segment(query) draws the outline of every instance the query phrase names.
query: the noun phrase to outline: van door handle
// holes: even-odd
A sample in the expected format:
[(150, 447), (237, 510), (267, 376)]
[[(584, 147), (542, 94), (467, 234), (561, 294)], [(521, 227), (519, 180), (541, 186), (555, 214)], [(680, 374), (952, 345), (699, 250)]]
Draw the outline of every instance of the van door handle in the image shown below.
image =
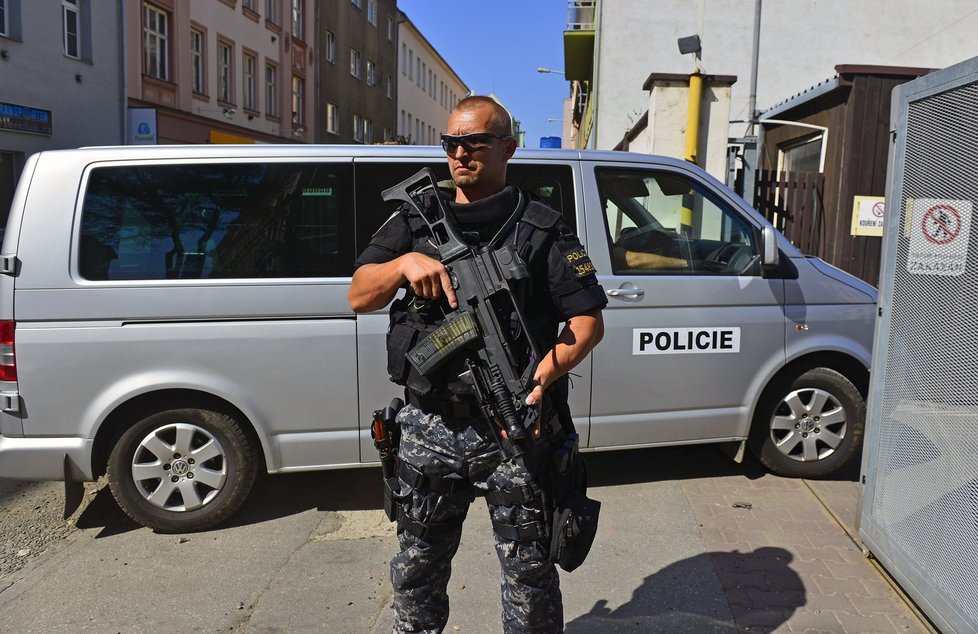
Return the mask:
[(629, 299), (637, 299), (643, 297), (645, 293), (643, 289), (639, 288), (620, 288), (616, 289), (610, 289), (606, 291), (606, 294), (611, 297), (615, 297)]

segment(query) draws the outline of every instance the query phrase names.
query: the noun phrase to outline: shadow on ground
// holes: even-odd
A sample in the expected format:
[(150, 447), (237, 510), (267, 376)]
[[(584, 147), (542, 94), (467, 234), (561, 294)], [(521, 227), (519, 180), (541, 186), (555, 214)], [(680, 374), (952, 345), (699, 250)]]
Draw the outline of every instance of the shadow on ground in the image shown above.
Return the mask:
[[(268, 521), (313, 509), (325, 511), (376, 510), (383, 508), (380, 467), (363, 468), (277, 475), (260, 475), (244, 505), (223, 527), (241, 526)], [(742, 464), (735, 463), (714, 446), (702, 445), (590, 453), (586, 454), (591, 487), (614, 486), (637, 483), (728, 476), (738, 476), (753, 480), (767, 475), (765, 469), (749, 455)], [(77, 518), (77, 526), (84, 529), (101, 528), (98, 538), (126, 532), (139, 527), (119, 509), (107, 485), (103, 485)], [(858, 477), (858, 460), (836, 478), (855, 481)]]

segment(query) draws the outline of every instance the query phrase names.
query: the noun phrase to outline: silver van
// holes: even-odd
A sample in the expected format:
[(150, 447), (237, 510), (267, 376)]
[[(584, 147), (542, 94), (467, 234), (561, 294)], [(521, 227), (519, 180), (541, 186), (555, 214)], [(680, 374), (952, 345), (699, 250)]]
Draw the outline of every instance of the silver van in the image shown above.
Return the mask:
[[(432, 147), (252, 146), (120, 147), (44, 152), (29, 158), (14, 198), (0, 255), (0, 478), (66, 480), (67, 511), (79, 503), (81, 483), (107, 474), (113, 495), (134, 520), (161, 531), (189, 531), (214, 526), (235, 511), (247, 495), (259, 468), (275, 473), (372, 465), (378, 460), (369, 435), (370, 414), (400, 391), (386, 376), (386, 310), (357, 316), (346, 301), (354, 259), (390, 212), (379, 193), (427, 165), (447, 180), (444, 154)], [(509, 180), (536, 194), (566, 217), (585, 243), (609, 298), (604, 342), (575, 371), (570, 401), (584, 447), (596, 450), (693, 443), (728, 443), (738, 457), (747, 446), (775, 473), (824, 478), (860, 452), (877, 293), (874, 288), (814, 258), (805, 257), (740, 198), (696, 166), (677, 160), (640, 154), (520, 149), (510, 164)]]

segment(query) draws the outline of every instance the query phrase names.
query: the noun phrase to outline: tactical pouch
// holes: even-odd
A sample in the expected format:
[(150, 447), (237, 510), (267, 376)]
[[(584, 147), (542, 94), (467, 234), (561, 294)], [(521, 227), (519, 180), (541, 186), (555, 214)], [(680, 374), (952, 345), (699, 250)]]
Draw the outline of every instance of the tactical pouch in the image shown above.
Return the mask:
[(416, 393), (422, 395), (430, 393), (433, 388), (432, 383), (412, 366), (408, 359), (408, 352), (422, 339), (437, 327), (425, 324), (417, 314), (408, 310), (404, 299), (398, 299), (391, 308), (391, 320), (387, 335), (388, 371), (391, 381), (399, 385), (407, 387)]
[(556, 502), (553, 518), (549, 559), (568, 572), (573, 571), (583, 563), (589, 553), (597, 530), (601, 502), (586, 497), (587, 479), (586, 466), (578, 451), (578, 433), (568, 435), (563, 445), (553, 453), (553, 469), (554, 495)]

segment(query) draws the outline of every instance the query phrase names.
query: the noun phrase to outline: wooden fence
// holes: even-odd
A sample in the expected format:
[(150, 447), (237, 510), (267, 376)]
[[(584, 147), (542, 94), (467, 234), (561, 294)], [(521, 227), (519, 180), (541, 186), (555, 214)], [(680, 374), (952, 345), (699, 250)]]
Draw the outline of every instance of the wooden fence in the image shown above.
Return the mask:
[(761, 213), (803, 253), (811, 255), (820, 255), (819, 251), (823, 244), (822, 238), (824, 214), (823, 200), (824, 174), (809, 172), (780, 172), (765, 170), (758, 170), (756, 178), (754, 196), (754, 206)]

